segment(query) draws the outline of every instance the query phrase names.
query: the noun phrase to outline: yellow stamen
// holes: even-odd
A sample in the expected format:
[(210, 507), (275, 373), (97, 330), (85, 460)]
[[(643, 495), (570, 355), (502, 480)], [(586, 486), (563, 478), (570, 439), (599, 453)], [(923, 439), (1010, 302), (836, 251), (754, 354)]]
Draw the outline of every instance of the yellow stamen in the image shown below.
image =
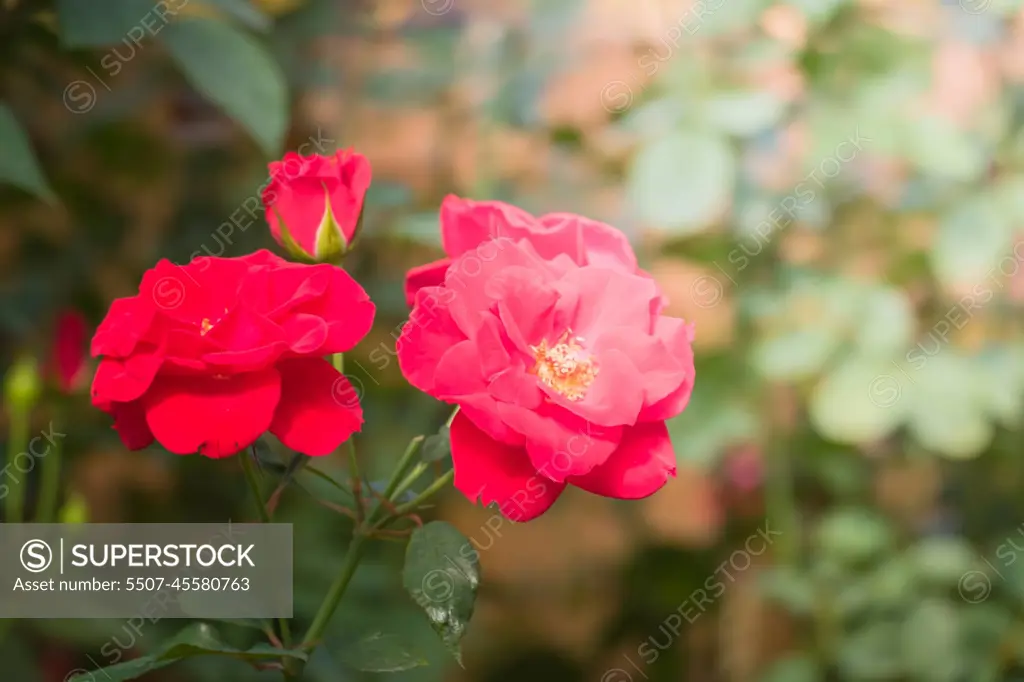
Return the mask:
[(566, 331), (555, 344), (549, 347), (547, 341), (543, 340), (539, 346), (530, 346), (535, 355), (535, 364), (531, 371), (541, 382), (569, 400), (575, 402), (583, 399), (598, 373), (599, 369), (594, 359), (585, 353), (582, 345), (583, 339), (578, 337), (571, 337), (571, 331)]

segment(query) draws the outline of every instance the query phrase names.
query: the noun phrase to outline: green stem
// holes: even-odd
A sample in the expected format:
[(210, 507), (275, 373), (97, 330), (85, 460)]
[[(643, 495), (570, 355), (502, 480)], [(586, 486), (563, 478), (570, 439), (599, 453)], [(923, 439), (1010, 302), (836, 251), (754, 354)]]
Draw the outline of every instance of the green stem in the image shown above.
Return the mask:
[[(382, 500), (387, 500), (394, 496), (401, 486), (401, 477), (415, 456), (424, 440), (424, 436), (417, 436), (411, 440), (390, 477), (381, 500), (354, 530), (353, 539), (337, 576), (331, 586), (301, 643), (299, 648), (311, 652), (319, 644), (328, 625), (339, 605), (361, 561), (366, 545), (372, 531), (395, 516), (401, 513), (409, 505), (402, 505), (392, 514), (381, 513), (386, 509)], [(435, 493), (454, 477), (454, 471), (439, 479), (410, 503), (413, 508)], [(356, 468), (354, 448), (350, 447), (353, 439), (349, 439), (351, 463)], [(354, 468), (353, 484), (359, 482), (358, 469)], [(336, 369), (342, 364), (336, 355), (334, 359)], [(450, 425), (455, 413), (447, 422)], [(300, 673), (303, 666), (299, 666)]]
[[(263, 499), (263, 495), (258, 477), (252, 459), (246, 451), (239, 454), (248, 485), (250, 489), (262, 523), (271, 523), (271, 517)], [(279, 626), (281, 642), (288, 649), (291, 645), (291, 634), (288, 620), (280, 617), (277, 622)]]
[[(16, 457), (26, 451), (29, 439), (29, 411), (12, 407), (10, 411), (10, 430), (8, 442), (7, 467), (16, 469)], [(23, 518), (24, 496), (24, 479), (12, 478), (9, 471), (8, 476), (13, 482), (8, 487), (5, 509), (5, 523), (21, 523)]]
[[(350, 437), (346, 444), (348, 459), (350, 482), (353, 489), (356, 504), (358, 508), (362, 509), (362, 496), (359, 492), (360, 480), (360, 472), (358, 460), (353, 439)], [(332, 355), (332, 365), (340, 374), (344, 375), (344, 355), (341, 353), (336, 353)]]
[(391, 516), (401, 516), (414, 510), (438, 492), (448, 484), (452, 482), (454, 478), (454, 469), (448, 471), (445, 475), (437, 479), (421, 493), (412, 500), (404, 504), (397, 506)]
[(409, 489), (422, 475), (430, 466), (424, 462), (419, 462), (413, 469), (405, 479), (403, 479), (388, 498), (393, 501), (399, 497)]
[(62, 468), (62, 441), (58, 439), (52, 443), (42, 463), (42, 478), (40, 496), (36, 512), (36, 523), (54, 523), (57, 517)]
[(383, 493), (384, 498), (390, 500), (394, 496), (400, 493), (399, 489), (401, 485), (400, 478), (408, 469), (411, 462), (425, 440), (424, 436), (420, 435), (411, 440), (403, 454), (400, 458), (392, 475)]
[[(767, 518), (779, 527), (780, 533), (778, 540), (777, 556), (781, 565), (794, 566), (799, 562), (800, 533), (799, 516), (795, 498), (792, 463), (790, 458), (791, 440), (790, 434), (773, 425), (774, 436), (767, 447), (767, 472), (765, 484), (766, 508)], [(768, 414), (776, 419), (775, 410), (769, 410)]]
[(355, 573), (362, 556), (365, 545), (366, 537), (364, 528), (358, 528), (349, 547), (340, 571), (315, 617), (301, 644), (299, 649), (311, 650), (318, 645), (328, 624), (334, 613)]

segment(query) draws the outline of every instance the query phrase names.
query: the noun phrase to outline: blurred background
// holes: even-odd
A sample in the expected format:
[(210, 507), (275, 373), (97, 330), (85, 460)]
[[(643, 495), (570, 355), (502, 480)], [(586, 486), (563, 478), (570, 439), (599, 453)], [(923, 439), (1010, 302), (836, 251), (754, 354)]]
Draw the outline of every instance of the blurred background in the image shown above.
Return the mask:
[[(58, 434), (65, 458), (59, 488), (60, 519), (79, 522), (256, 520), (237, 461), (174, 456), (156, 447), (130, 454), (87, 397), (94, 361), (77, 359), (112, 299), (135, 293), (141, 274), (163, 256), (181, 264), (196, 255), (240, 255), (273, 244), (254, 203), (270, 160), (291, 149), (310, 155), (352, 146), (370, 158), (374, 173), (360, 246), (344, 263), (379, 306), (375, 330), (345, 362), (368, 419), (356, 448), (371, 479), (385, 478), (411, 435), (435, 432), (448, 410), (405, 384), (393, 354), (404, 319), (403, 271), (440, 256), (437, 209), (445, 194), (509, 201), (535, 212), (575, 211), (621, 228), (671, 299), (670, 313), (696, 322), (697, 378), (692, 404), (672, 426), (679, 476), (647, 501), (624, 503), (570, 491), (540, 520), (517, 526), (449, 491), (429, 514), (456, 525), (479, 551), (484, 578), (458, 666), (401, 587), (402, 545), (379, 542), (359, 572), (306, 678), (315, 682), (386, 679), (414, 682), (987, 682), (1024, 680), (1024, 486), (1020, 432), (1024, 411), (1024, 4), (1018, 0), (212, 0), (0, 0), (0, 362), (4, 371), (33, 357), (48, 389), (31, 411), (32, 433)], [(2, 625), (0, 680), (61, 682), (71, 673), (143, 653), (186, 624), (30, 620)], [(296, 523), (296, 622), (308, 623), (345, 553), (352, 524), (311, 499), (338, 493), (308, 480), (283, 495), (279, 518)], [(234, 661), (197, 659), (147, 675), (154, 682), (279, 680)], [(396, 637), (408, 655), (393, 673), (361, 673), (354, 642), (375, 631)], [(45, 492), (43, 462), (17, 478), (30, 517)], [(252, 641), (252, 632), (222, 623), (231, 641)], [(6, 393), (4, 441), (15, 405)]]

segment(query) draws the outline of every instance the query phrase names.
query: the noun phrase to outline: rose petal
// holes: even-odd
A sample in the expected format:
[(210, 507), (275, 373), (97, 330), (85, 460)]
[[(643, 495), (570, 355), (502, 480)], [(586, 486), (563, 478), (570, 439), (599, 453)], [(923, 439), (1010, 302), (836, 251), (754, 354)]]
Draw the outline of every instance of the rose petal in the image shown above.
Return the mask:
[(591, 343), (600, 335), (601, 331), (618, 327), (627, 327), (649, 332), (653, 325), (653, 309), (660, 298), (660, 291), (653, 280), (605, 268), (585, 267), (569, 272), (555, 285), (561, 291), (578, 292), (579, 296), (574, 311), (564, 311), (570, 319), (573, 333)]
[(530, 409), (506, 403), (497, 403), (498, 413), (504, 423), (525, 436), (527, 452), (534, 467), (546, 477), (556, 481), (563, 481), (570, 477), (588, 473), (595, 467), (605, 461), (617, 447), (623, 427), (599, 427), (589, 423), (555, 405), (543, 404), (538, 408)]
[(396, 344), (396, 350), (402, 373), (413, 386), (434, 396), (437, 363), (448, 349), (466, 339), (451, 317), (449, 306), (452, 292), (438, 287), (426, 287), (418, 292), (415, 304)]
[(199, 331), (207, 323), (214, 323), (224, 317), (227, 312), (235, 306), (239, 288), (250, 268), (249, 264), (239, 259), (210, 257), (197, 257), (185, 266), (177, 265), (165, 259), (158, 262), (155, 267), (144, 274), (140, 286), (140, 298), (151, 301), (162, 316), (181, 324), (189, 326)]
[(354, 433), (359, 431), (363, 422), (362, 412), (357, 393), (346, 377), (341, 374), (328, 362), (319, 358), (304, 358), (284, 361), (277, 366), (281, 376), (281, 398), (269, 430), (291, 449), (309, 456), (324, 456), (334, 451)]
[(149, 389), (163, 362), (163, 354), (162, 349), (143, 342), (131, 356), (126, 358), (104, 357), (100, 362), (93, 380), (91, 393), (93, 405), (98, 405), (102, 402), (130, 402), (136, 400)]
[(595, 494), (616, 499), (641, 499), (654, 494), (672, 477), (676, 476), (676, 459), (667, 428), (663, 422), (642, 424), (624, 430), (620, 445), (606, 462), (594, 468), (589, 474), (570, 478), (568, 483)]
[(411, 309), (415, 303), (416, 292), (425, 287), (435, 287), (443, 284), (445, 274), (452, 261), (446, 258), (410, 269), (407, 273), (404, 286), (407, 305)]
[(114, 427), (125, 446), (130, 450), (138, 450), (148, 447), (154, 441), (154, 437), (146, 421), (145, 414), (140, 400), (128, 403), (115, 403), (112, 407), (111, 411), (115, 419)]
[[(591, 265), (633, 273), (637, 268), (637, 260), (628, 239), (622, 232), (609, 225), (571, 213), (552, 213), (540, 217), (538, 221), (542, 226), (554, 232), (567, 234), (579, 240), (580, 250), (579, 265)], [(546, 257), (543, 247), (538, 246), (538, 251)], [(566, 250), (562, 253), (573, 253)]]
[(151, 300), (134, 296), (114, 300), (111, 304), (106, 316), (98, 327), (91, 342), (90, 351), (92, 357), (106, 356), (123, 358), (131, 354), (139, 340), (145, 336), (154, 318), (155, 310)]
[(143, 399), (147, 422), (156, 440), (168, 450), (177, 454), (197, 453), (213, 458), (229, 457), (252, 445), (270, 425), (281, 394), (281, 379), (277, 369), (269, 368), (261, 371), (224, 377), (204, 376), (159, 376)]
[(512, 521), (521, 522), (532, 520), (547, 511), (565, 488), (565, 484), (549, 480), (535, 471), (525, 450), (496, 442), (474, 425), (470, 418), (460, 411), (452, 422), (450, 433), (455, 480), (453, 485), (474, 502), (479, 501), (485, 505), (497, 502), (501, 513)]
[(448, 257), (455, 258), (467, 252), (475, 249), (487, 241), (501, 237), (515, 239), (526, 237), (536, 222), (533, 216), (519, 208), (499, 201), (476, 201), (464, 199), (449, 194), (443, 201), (440, 210), (440, 222), (443, 247)]
[(350, 350), (358, 344), (372, 328), (376, 309), (365, 290), (343, 269), (326, 264), (308, 267), (325, 269), (327, 275), (327, 283), (323, 295), (295, 307), (293, 313), (312, 315), (322, 318), (326, 324), (327, 334), (322, 347), (317, 351), (323, 354), (343, 353)]
[(681, 369), (683, 379), (671, 393), (653, 404), (644, 407), (639, 416), (639, 421), (649, 422), (662, 421), (675, 417), (684, 411), (693, 392), (695, 377), (694, 359), (692, 345), (694, 331), (693, 326), (677, 318), (659, 316), (655, 322), (655, 335)]

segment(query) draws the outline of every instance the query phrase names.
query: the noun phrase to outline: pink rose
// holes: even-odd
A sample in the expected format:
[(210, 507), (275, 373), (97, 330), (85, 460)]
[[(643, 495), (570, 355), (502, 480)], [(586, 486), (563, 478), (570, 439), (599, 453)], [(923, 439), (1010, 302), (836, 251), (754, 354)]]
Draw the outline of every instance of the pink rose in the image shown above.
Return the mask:
[(412, 308), (416, 292), (422, 287), (441, 285), (451, 261), (489, 240), (502, 237), (517, 241), (521, 239), (528, 241), (542, 258), (558, 260), (579, 265), (598, 265), (630, 273), (638, 272), (637, 260), (626, 237), (613, 227), (584, 217), (568, 213), (553, 213), (535, 217), (517, 207), (498, 201), (473, 201), (450, 195), (443, 201), (440, 211), (442, 245), (448, 257), (410, 270), (405, 283), (407, 303)]
[[(653, 494), (676, 472), (675, 456), (664, 421), (683, 412), (693, 388), (692, 325), (660, 314), (664, 300), (655, 280), (635, 272), (635, 260), (625, 241), (605, 232), (612, 229), (581, 218), (546, 219), (548, 228), (511, 207), (497, 204), (482, 205), (448, 199), (443, 220), (447, 249), (461, 253), (446, 268), (441, 284), (420, 288), (397, 346), (401, 371), (415, 387), (460, 409), (450, 428), (456, 487), (473, 501), (497, 502), (505, 517), (522, 522), (542, 515), (569, 484), (606, 497), (636, 500)], [(486, 224), (475, 218), (499, 211), (504, 222), (529, 233), (529, 239), (485, 239)], [(586, 234), (603, 248), (585, 250)], [(451, 229), (457, 218), (465, 232)]]
[(328, 262), (336, 260), (350, 249), (360, 225), (365, 194), (371, 182), (371, 167), (364, 156), (345, 149), (332, 156), (311, 155), (306, 157), (290, 151), (282, 160), (269, 163), (270, 181), (262, 193), (267, 219), (274, 239), (293, 257), (306, 262)]

